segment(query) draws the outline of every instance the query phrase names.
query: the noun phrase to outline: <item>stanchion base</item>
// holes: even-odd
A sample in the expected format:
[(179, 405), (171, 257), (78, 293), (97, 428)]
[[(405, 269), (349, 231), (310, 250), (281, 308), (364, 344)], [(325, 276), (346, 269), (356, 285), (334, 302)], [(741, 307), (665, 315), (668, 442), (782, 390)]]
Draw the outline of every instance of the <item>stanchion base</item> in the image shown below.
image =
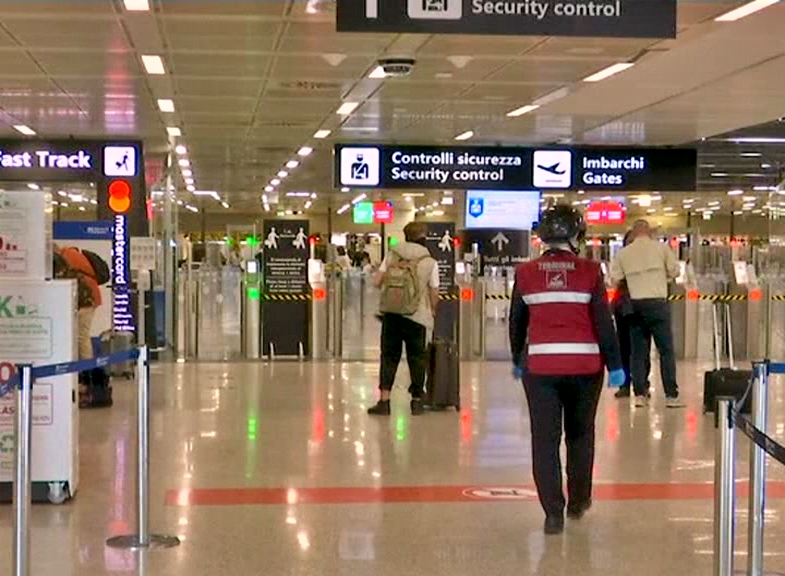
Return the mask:
[(111, 538), (106, 541), (106, 545), (111, 548), (136, 550), (147, 549), (145, 550), (166, 549), (177, 547), (180, 543), (180, 539), (174, 536), (162, 535), (150, 535), (149, 540), (146, 544), (141, 542), (139, 535), (124, 535)]

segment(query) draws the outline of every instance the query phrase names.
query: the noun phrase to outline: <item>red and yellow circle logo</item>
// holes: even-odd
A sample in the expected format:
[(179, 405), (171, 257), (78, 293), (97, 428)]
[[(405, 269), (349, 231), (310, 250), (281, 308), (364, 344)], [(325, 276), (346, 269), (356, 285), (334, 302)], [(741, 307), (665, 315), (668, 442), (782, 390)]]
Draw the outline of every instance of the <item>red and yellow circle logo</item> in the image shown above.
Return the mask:
[(108, 207), (116, 214), (124, 214), (131, 208), (131, 186), (126, 180), (113, 180), (108, 187)]

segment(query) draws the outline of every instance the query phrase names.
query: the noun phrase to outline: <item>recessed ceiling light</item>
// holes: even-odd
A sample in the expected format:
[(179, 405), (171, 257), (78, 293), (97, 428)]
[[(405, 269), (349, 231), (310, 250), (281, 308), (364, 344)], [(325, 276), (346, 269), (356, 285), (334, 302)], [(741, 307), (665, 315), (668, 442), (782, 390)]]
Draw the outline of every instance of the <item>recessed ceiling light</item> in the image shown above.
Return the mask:
[(169, 136), (178, 137), (182, 135), (181, 129), (178, 127), (173, 127), (169, 126), (171, 127), (167, 127), (167, 132)]
[(191, 170), (189, 169), (186, 169), (182, 170), (182, 176), (185, 177), (191, 177), (193, 174)]
[(337, 214), (340, 215), (344, 214), (346, 212), (351, 208), (351, 204), (346, 204), (337, 210)]
[(170, 99), (158, 99), (157, 102), (160, 111), (170, 113), (175, 111), (174, 101)]
[(187, 158), (183, 158), (178, 161), (179, 166), (184, 167), (188, 167), (190, 166), (190, 162)]
[(277, 178), (275, 178), (271, 180), (270, 183), (272, 186), (277, 186), (279, 185), (281, 181)]
[(612, 76), (622, 72), (635, 65), (632, 63), (616, 63), (585, 78), (584, 77), (584, 82), (598, 82)]
[(278, 172), (277, 175), (280, 178), (286, 178), (289, 174), (287, 171), (283, 170), (282, 170)]
[(193, 178), (187, 177), (189, 178), (185, 178), (184, 181), (187, 185), (193, 185), (195, 182)]
[(507, 117), (518, 117), (528, 113), (537, 109), (541, 106), (532, 104), (530, 105), (526, 105), (518, 108), (507, 113)]
[(267, 192), (271, 192), (274, 191), (274, 187), (270, 185), (266, 185), (264, 190)]
[(474, 133), (471, 129), (460, 134), (454, 138), (457, 141), (465, 141), (471, 139), (474, 135)]
[(299, 161), (295, 160), (290, 160), (290, 161), (286, 163), (286, 167), (290, 169), (293, 169), (299, 166)]
[(126, 10), (131, 11), (150, 11), (149, 0), (124, 0), (124, 5)]
[(711, 175), (713, 177), (726, 177), (730, 175), (726, 172), (712, 172)]
[(186, 189), (190, 192), (194, 192), (196, 190), (195, 186), (191, 185), (188, 185)]
[(180, 155), (184, 155), (187, 154), (187, 150), (186, 146), (182, 145), (178, 145), (175, 149), (176, 153)]
[(313, 148), (306, 146), (304, 146), (299, 149), (297, 154), (302, 157), (306, 157), (310, 155), (313, 151)]
[(328, 137), (331, 133), (331, 131), (326, 129), (322, 129), (318, 131), (314, 134), (314, 138), (319, 139), (324, 139)]
[(744, 194), (743, 190), (737, 189), (733, 189), (735, 190), (731, 190), (726, 193), (730, 196), (739, 196)]
[(142, 55), (141, 57), (143, 65), (147, 73), (153, 75), (162, 75), (166, 73), (163, 60), (159, 55)]
[(745, 157), (761, 157), (763, 153), (755, 152), (744, 152), (740, 154), (740, 156)]
[(385, 79), (387, 75), (382, 67), (383, 66), (377, 66), (377, 67), (373, 69), (369, 76), (370, 79)]
[(367, 194), (363, 193), (353, 199), (351, 203), (354, 204), (356, 204), (366, 199), (367, 198)]
[(738, 20), (777, 3), (780, 0), (753, 0), (753, 1), (730, 11), (715, 18), (715, 21), (722, 22), (729, 22)]
[(348, 116), (359, 106), (359, 102), (344, 102), (338, 109), (336, 112), (339, 115)]
[(25, 125), (14, 125), (13, 128), (19, 132), (24, 135), (32, 136), (36, 134), (34, 130), (29, 127)]
[(228, 203), (226, 201), (222, 201), (221, 204), (225, 209), (228, 209), (230, 207)]

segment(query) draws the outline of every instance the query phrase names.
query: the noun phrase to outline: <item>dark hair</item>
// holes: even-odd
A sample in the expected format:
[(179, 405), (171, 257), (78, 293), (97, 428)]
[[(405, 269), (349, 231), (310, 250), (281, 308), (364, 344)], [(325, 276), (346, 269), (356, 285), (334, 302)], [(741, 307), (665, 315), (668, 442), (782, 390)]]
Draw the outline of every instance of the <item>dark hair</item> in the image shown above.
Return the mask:
[(427, 237), (428, 228), (426, 223), (418, 222), (414, 222), (411, 222), (405, 226), (403, 231), (407, 242), (424, 244)]
[(627, 246), (631, 243), (634, 238), (634, 233), (633, 229), (629, 229), (626, 233), (623, 239), (623, 246)]

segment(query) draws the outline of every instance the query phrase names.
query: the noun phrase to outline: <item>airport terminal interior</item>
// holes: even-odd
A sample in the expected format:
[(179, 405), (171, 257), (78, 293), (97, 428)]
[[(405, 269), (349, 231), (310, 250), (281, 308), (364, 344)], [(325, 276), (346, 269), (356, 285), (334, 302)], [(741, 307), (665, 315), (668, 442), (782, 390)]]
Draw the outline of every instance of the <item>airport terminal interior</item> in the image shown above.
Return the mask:
[[(0, 0), (0, 555), (3, 575), (38, 576), (278, 574), (282, 575), (549, 576), (785, 574), (785, 380), (785, 284), (785, 6), (777, 0), (224, 0)], [(608, 275), (634, 222), (644, 219), (679, 262), (679, 274), (667, 290), (682, 407), (667, 407), (657, 349), (653, 349), (648, 403), (603, 387), (596, 418), (593, 505), (581, 520), (567, 519), (563, 534), (547, 535), (534, 481), (530, 410), (521, 381), (514, 379), (508, 332), (515, 268), (547, 251), (536, 229), (543, 212), (562, 203), (581, 211), (588, 227), (579, 255), (601, 264), (611, 302), (617, 293)], [(454, 384), (460, 399), (412, 414), (406, 358), (397, 373), (389, 417), (367, 414), (379, 397), (381, 342), (379, 267), (404, 241), (404, 226), (422, 221), (439, 276), (439, 303), (429, 339), (446, 345), (460, 361)], [(747, 374), (758, 446), (745, 426), (730, 428), (704, 393), (705, 376), (720, 367)], [(80, 281), (57, 276), (57, 263), (73, 247), (97, 272), (86, 315)], [(28, 363), (37, 376), (31, 394), (21, 383)]]

